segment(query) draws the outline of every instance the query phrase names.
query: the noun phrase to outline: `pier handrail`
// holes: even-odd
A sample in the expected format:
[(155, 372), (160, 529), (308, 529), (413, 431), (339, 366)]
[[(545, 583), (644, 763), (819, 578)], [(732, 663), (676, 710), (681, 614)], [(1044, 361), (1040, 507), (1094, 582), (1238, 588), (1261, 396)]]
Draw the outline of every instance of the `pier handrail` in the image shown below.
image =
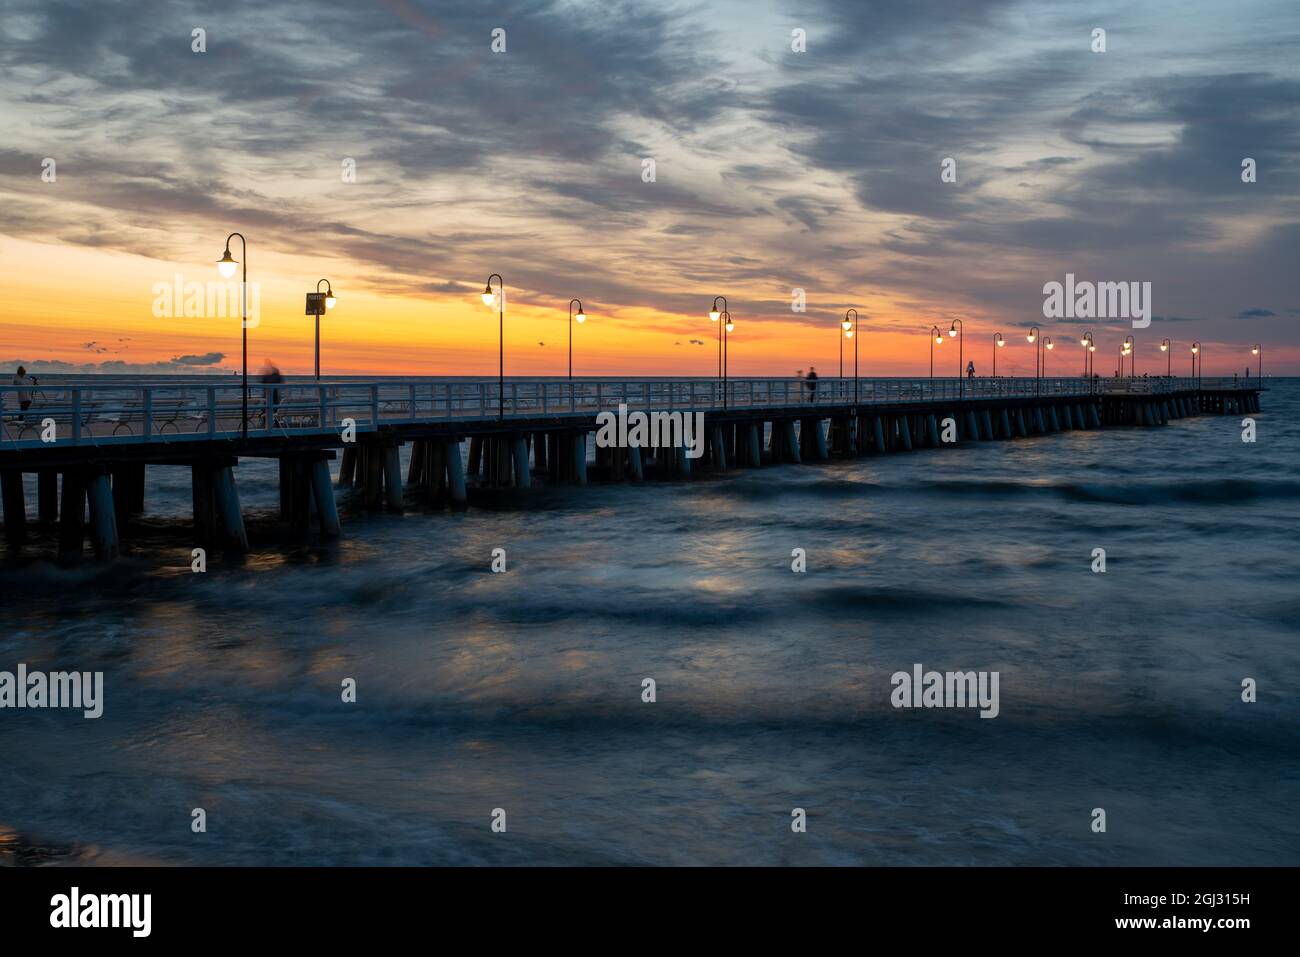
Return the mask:
[[(233, 439), (241, 433), (241, 384), (227, 377), (96, 381), (76, 377), (33, 385), (0, 385), (0, 448), (20, 448), (42, 445), (43, 423), (53, 419), (57, 441), (82, 445)], [(361, 432), (387, 425), (436, 424), (497, 419), (498, 387), (496, 379), (389, 378), (316, 380), (291, 378), (281, 382), (250, 384), (249, 437), (337, 432), (350, 420)], [(855, 381), (852, 377), (819, 377), (814, 390), (808, 380), (790, 377), (727, 378), (511, 379), (505, 381), (505, 419), (587, 417), (625, 405), (632, 411), (742, 412), (757, 409), (804, 413), (822, 408), (853, 406)], [(1242, 388), (1244, 383), (1228, 378), (946, 378), (862, 378), (857, 381), (858, 405), (869, 406), (989, 399), (1088, 396), (1117, 393), (1156, 394), (1201, 389)], [(18, 410), (17, 392), (32, 393), (35, 400), (26, 412)]]

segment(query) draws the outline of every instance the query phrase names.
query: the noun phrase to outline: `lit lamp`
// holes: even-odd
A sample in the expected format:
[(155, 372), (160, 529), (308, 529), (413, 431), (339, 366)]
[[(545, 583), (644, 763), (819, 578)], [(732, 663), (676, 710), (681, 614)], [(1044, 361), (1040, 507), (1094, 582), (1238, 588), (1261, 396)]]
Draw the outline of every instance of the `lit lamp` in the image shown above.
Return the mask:
[[(499, 418), (504, 419), (504, 325), (503, 321), (504, 299), (504, 287), (503, 278), (498, 274), (494, 273), (489, 276), (481, 299), (485, 305), (490, 307), (495, 299), (498, 306), (499, 316)], [(493, 278), (497, 280), (498, 288), (495, 293), (492, 287)]]
[[(718, 322), (720, 318), (727, 310), (727, 301), (725, 296), (715, 296), (709, 315), (712, 322)], [(722, 340), (723, 330), (719, 326), (718, 339), (719, 344), (718, 361), (718, 377), (722, 378)], [(718, 307), (719, 300), (722, 304), (721, 312)]]
[[(576, 320), (580, 324), (584, 323), (587, 318), (583, 309), (581, 301), (575, 298), (569, 302), (569, 329), (568, 358), (568, 377), (571, 382), (572, 378), (572, 333), (573, 321)], [(579, 311), (575, 314), (572, 309), (576, 303)]]
[(1167, 378), (1171, 378), (1171, 365), (1172, 357), (1171, 342), (1167, 337), (1161, 341), (1160, 347), (1161, 351), (1167, 353)]
[[(320, 279), (317, 285), (317, 292), (306, 294), (306, 314), (315, 316), (315, 380), (320, 381), (320, 317), (325, 311), (333, 308), (336, 304), (337, 300), (332, 291), (332, 287), (328, 279)], [(320, 286), (323, 282), (327, 288), (323, 294), (320, 290)]]
[[(1050, 351), (1054, 348), (1054, 344), (1050, 336), (1045, 336), (1043, 339), (1043, 346), (1045, 350)], [(1046, 361), (1047, 357), (1045, 352), (1043, 358), (1043, 376), (1046, 377)]]
[(248, 432), (248, 403), (247, 344), (247, 266), (246, 239), (241, 233), (233, 232), (226, 239), (223, 257), (216, 263), (223, 278), (229, 279), (233, 277), (240, 262), (232, 258), (230, 247), (230, 240), (238, 235), (241, 242), (241, 254), (243, 258), (243, 274), (241, 284), (242, 369), (241, 439), (246, 440)]
[[(853, 336), (854, 326), (858, 319), (857, 309), (849, 308), (846, 312), (841, 324), (845, 334), (844, 338), (854, 339), (855, 402), (855, 406), (858, 401), (858, 357), (857, 340)], [(843, 338), (840, 338), (840, 378), (843, 379)], [(853, 319), (848, 318), (851, 312)]]
[(1084, 347), (1084, 369), (1083, 374), (1086, 379), (1090, 376), (1090, 360), (1095, 350), (1095, 345), (1093, 339), (1093, 332), (1087, 331), (1080, 340), (1081, 347)]
[(934, 346), (943, 344), (943, 337), (937, 325), (933, 325), (931, 330), (930, 361), (930, 378), (933, 379), (934, 371)]
[(1252, 347), (1252, 355), (1258, 356), (1258, 366), (1257, 375), (1262, 381), (1262, 347), (1259, 343)]
[[(1130, 377), (1136, 378), (1135, 369), (1135, 341), (1133, 335), (1129, 335), (1125, 337), (1123, 345), (1123, 356), (1130, 356)], [(1121, 363), (1121, 377), (1123, 370), (1122, 361)]]
[[(1198, 340), (1193, 342), (1191, 347), (1192, 359), (1192, 378), (1197, 378), (1197, 357), (1200, 352), (1201, 345)], [(1203, 355), (1201, 358), (1201, 369), (1203, 373)], [(1198, 386), (1199, 388), (1199, 379)]]

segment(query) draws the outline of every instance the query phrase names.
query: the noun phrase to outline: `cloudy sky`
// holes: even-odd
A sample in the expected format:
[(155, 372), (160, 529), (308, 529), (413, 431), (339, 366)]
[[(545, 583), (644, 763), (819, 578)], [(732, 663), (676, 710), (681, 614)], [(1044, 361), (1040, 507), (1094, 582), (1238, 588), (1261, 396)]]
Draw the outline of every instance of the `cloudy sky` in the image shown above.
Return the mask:
[[(1024, 332), (1034, 322), (1059, 342), (1049, 372), (1080, 369), (1079, 332), (1095, 330), (1099, 373), (1113, 369), (1114, 345), (1127, 333), (1138, 338), (1138, 371), (1164, 372), (1159, 340), (1172, 339), (1177, 372), (1193, 338), (1206, 344), (1206, 373), (1244, 370), (1252, 343), (1265, 344), (1265, 372), (1300, 374), (1300, 5), (1295, 0), (1067, 2), (986, 0), (597, 2), (140, 2), (125, 4), (6, 0), (0, 34), (0, 362), (72, 369), (233, 370), (238, 360), (239, 322), (217, 316), (156, 316), (157, 283), (213, 282), (227, 233), (244, 232), (261, 311), (250, 358), (310, 372), (312, 326), (302, 296), (327, 276), (340, 299), (323, 324), (326, 373), (495, 373), (498, 322), (478, 297), (489, 272), (505, 275), (507, 373), (564, 374), (568, 300), (580, 296), (591, 319), (573, 334), (576, 374), (713, 374), (716, 327), (706, 316), (714, 295), (725, 294), (737, 326), (728, 348), (732, 375), (837, 372), (843, 310), (859, 310), (862, 374), (927, 373), (930, 325), (963, 318), (967, 353), (985, 373), (994, 331), (1009, 338), (998, 372), (1034, 372)], [(1042, 286), (1069, 273), (1081, 280), (1151, 282), (1154, 322), (1141, 331), (1122, 321), (1044, 320)], [(1242, 183), (1242, 159), (1254, 159), (1258, 182)], [(1106, 52), (1092, 52), (1094, 28), (1106, 30)], [(955, 160), (956, 182), (940, 180), (944, 158)], [(791, 310), (795, 289), (806, 291), (807, 311)], [(492, 50), (495, 29), (505, 30), (505, 53)]]

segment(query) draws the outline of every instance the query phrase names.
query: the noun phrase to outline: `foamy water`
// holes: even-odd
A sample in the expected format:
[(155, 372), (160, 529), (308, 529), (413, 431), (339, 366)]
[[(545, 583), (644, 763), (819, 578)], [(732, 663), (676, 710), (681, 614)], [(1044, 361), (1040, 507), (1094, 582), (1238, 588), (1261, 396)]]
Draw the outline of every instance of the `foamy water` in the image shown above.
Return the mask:
[[(1257, 444), (1241, 443), (1240, 416), (1173, 421), (1166, 428), (1083, 432), (810, 466), (784, 466), (678, 483), (543, 489), (462, 514), (344, 515), (345, 540), (328, 549), (278, 540), (274, 462), (247, 460), (237, 472), (256, 547), (243, 563), (213, 557), (207, 575), (189, 573), (188, 470), (151, 468), (147, 522), (134, 533), (131, 556), (111, 568), (8, 559), (0, 568), (5, 624), (0, 666), (105, 672), (105, 716), (94, 721), (70, 711), (0, 711), (0, 860), (246, 864), (629, 863), (732, 864), (1300, 864), (1300, 643), (1300, 479), (1300, 381), (1278, 380), (1264, 396)], [(935, 669), (1000, 671), (1000, 716), (984, 721), (972, 710), (894, 710), (889, 676), (916, 663)], [(808, 833), (791, 833), (791, 808), (807, 809)], [(507, 549), (508, 572), (488, 572), (494, 547)], [(340, 702), (340, 681), (357, 680), (358, 703)], [(207, 810), (208, 833), (191, 833), (192, 808)], [(1107, 809), (1108, 833), (1090, 832), (1094, 807)], [(807, 550), (807, 574), (789, 571), (794, 547)], [(1240, 701), (1244, 677), (1258, 681), (1258, 703)], [(490, 832), (492, 809), (507, 810), (507, 833)], [(1107, 549), (1107, 573), (1090, 571), (1095, 547)], [(644, 677), (657, 681), (657, 702), (641, 702)]]

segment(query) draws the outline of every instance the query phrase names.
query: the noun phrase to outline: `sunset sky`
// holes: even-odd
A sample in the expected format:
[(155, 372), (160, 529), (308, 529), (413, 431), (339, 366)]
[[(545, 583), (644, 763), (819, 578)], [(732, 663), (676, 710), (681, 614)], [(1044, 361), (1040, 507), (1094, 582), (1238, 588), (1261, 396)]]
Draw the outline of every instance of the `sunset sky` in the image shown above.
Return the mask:
[[(47, 371), (228, 371), (239, 367), (239, 321), (218, 317), (154, 317), (155, 283), (212, 282), (229, 231), (248, 236), (249, 280), (260, 284), (261, 323), (250, 332), (250, 364), (271, 358), (287, 372), (311, 372), (312, 330), (303, 295), (327, 276), (340, 300), (323, 322), (326, 374), (496, 374), (498, 320), (479, 298), (489, 272), (506, 277), (506, 374), (564, 374), (568, 299), (580, 296), (591, 319), (574, 330), (575, 374), (713, 375), (717, 362), (712, 297), (726, 294), (736, 326), (729, 348), (731, 375), (836, 374), (842, 312), (859, 309), (863, 375), (928, 373), (930, 324), (964, 319), (966, 354), (987, 374), (994, 331), (1008, 337), (997, 371), (1033, 375), (1034, 359), (1023, 332), (1035, 322), (1058, 342), (1048, 373), (1080, 370), (1079, 333), (1095, 330), (1098, 373), (1112, 372), (1116, 343), (1130, 332), (1138, 341), (1137, 371), (1164, 372), (1159, 340), (1174, 340), (1174, 371), (1187, 373), (1190, 341), (1204, 342), (1207, 375), (1254, 369), (1249, 346), (1264, 343), (1266, 374), (1300, 374), (1300, 12), (1295, 0), (1059, 3), (987, 0), (600, 2), (86, 3), (7, 0), (0, 24), (0, 361)], [(1082, 280), (1152, 282), (1153, 324), (1042, 319), (1043, 285), (1069, 273)], [(941, 348), (946, 373), (958, 371), (954, 342)], [(940, 182), (943, 158), (956, 159), (956, 183)], [(1241, 182), (1244, 157), (1256, 160), (1258, 182)], [(1090, 51), (1095, 27), (1107, 30), (1105, 54)], [(793, 289), (806, 289), (807, 312), (791, 311)], [(490, 50), (496, 27), (506, 30), (506, 53)], [(806, 53), (791, 50), (794, 29), (806, 30)], [(194, 29), (206, 30), (206, 52), (192, 52)], [(655, 182), (642, 181), (644, 159), (655, 160)], [(55, 181), (42, 179), (45, 158), (55, 160)], [(355, 183), (340, 173), (354, 159)]]

